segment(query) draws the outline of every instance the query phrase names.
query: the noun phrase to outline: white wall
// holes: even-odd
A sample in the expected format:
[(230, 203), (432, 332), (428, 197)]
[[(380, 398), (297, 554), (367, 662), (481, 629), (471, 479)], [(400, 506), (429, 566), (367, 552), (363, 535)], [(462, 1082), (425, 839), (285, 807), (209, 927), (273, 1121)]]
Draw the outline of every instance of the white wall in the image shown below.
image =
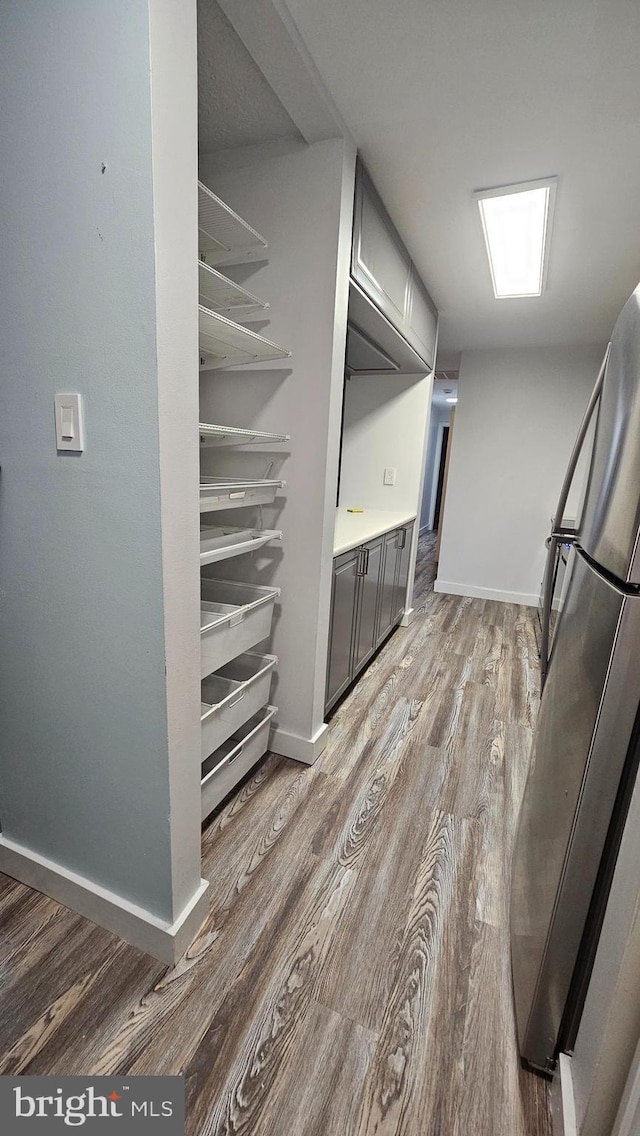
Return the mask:
[[(417, 513), (420, 507), (426, 435), (432, 385), (431, 375), (416, 380), (415, 376), (363, 376), (350, 377), (345, 386), (345, 406), (339, 505), (343, 507), (355, 507), (396, 510)], [(396, 468), (396, 482), (394, 486), (384, 486), (383, 473), (386, 466)]]
[(438, 575), (436, 590), (531, 604), (537, 604), (544, 563), (544, 545), (572, 446), (604, 352), (604, 345), (591, 348), (535, 348), (468, 351), (462, 354)]
[[(40, 5), (4, 5), (0, 46), (5, 168), (3, 178), (1, 301), (3, 311), (0, 520), (1, 705), (0, 798), (0, 868), (17, 872), (109, 924), (114, 907), (133, 908), (157, 929), (173, 923), (200, 889), (198, 798), (197, 458), (196, 275), (195, 7), (173, 0), (132, 0), (126, 6), (67, 1), (43, 11)], [(81, 454), (56, 452), (53, 406), (54, 392), (80, 391), (86, 414), (86, 450)]]
[(431, 529), (435, 499), (435, 494), (440, 462), (440, 441), (442, 434), (441, 426), (449, 425), (451, 416), (450, 410), (436, 405), (432, 402), (429, 424), (427, 447), (424, 476), (420, 523), (420, 531)]
[[(281, 660), (271, 697), (279, 709), (272, 749), (310, 763), (316, 758), (327, 738), (323, 718), (341, 406), (342, 398), (355, 152), (339, 138), (310, 145), (295, 145), (271, 158), (234, 155), (233, 168), (221, 170), (215, 158), (201, 160), (201, 177), (267, 238), (270, 246), (263, 261), (236, 270), (251, 290), (272, 304), (265, 316), (264, 335), (290, 348), (293, 358), (256, 367), (202, 373), (200, 410), (205, 420), (291, 434), (291, 440), (276, 459), (287, 486), (274, 508), (264, 508), (265, 526), (283, 529), (283, 546), (267, 549), (264, 556), (236, 559), (214, 567), (209, 574), (275, 583), (283, 589), (271, 645)], [(253, 455), (217, 454), (204, 459), (209, 472), (230, 470), (234, 462), (263, 474), (269, 457), (253, 450)]]
[(197, 282), (198, 239), (197, 230), (197, 134), (198, 130), (196, 0), (155, 0), (149, 5), (150, 35), (152, 156), (155, 262), (156, 346), (165, 669), (170, 815), (169, 821), (172, 888), (172, 917), (176, 920), (200, 883), (200, 712), (200, 514), (195, 492), (199, 481), (199, 416)]

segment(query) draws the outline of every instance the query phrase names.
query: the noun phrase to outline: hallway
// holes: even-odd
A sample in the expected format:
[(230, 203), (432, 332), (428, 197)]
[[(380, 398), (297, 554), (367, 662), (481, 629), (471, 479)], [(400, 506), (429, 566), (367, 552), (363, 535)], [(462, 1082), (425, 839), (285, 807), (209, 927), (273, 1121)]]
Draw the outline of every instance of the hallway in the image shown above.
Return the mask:
[(333, 716), (328, 748), (312, 769), (271, 754), (204, 829), (204, 876), (210, 879), (211, 913), (190, 953), (169, 970), (80, 917), (3, 876), (0, 892), (2, 1073), (186, 1073), (189, 1136), (240, 1132), (268, 1136), (550, 1136), (547, 1084), (519, 1069), (511, 1004), (507, 897), (510, 855), (537, 705), (537, 663), (532, 609), (433, 593), (432, 537), (422, 539), (412, 625), (395, 633)]

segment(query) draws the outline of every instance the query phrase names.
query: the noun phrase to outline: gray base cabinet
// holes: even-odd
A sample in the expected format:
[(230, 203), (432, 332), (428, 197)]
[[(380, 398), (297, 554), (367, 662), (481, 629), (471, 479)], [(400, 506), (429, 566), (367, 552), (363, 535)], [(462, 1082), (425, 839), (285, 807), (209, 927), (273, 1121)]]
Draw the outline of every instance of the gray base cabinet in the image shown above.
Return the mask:
[(353, 647), (359, 579), (357, 571), (360, 560), (360, 549), (354, 549), (334, 559), (331, 618), (326, 699), (326, 705), (333, 704), (348, 686), (352, 676)]
[(352, 671), (356, 673), (365, 666), (377, 648), (377, 626), (379, 585), (383, 554), (383, 541), (381, 537), (361, 548), (361, 557), (359, 595), (357, 605), (357, 629), (355, 639)]
[(395, 606), (394, 623), (401, 618), (404, 612), (404, 606), (408, 582), (413, 530), (413, 522), (402, 527), (398, 532), (396, 551), (396, 566), (397, 570), (394, 605)]
[(414, 521), (334, 558), (334, 564), (325, 711), (330, 709), (368, 662), (374, 653), (402, 617), (407, 588)]
[(396, 591), (397, 569), (398, 530), (394, 530), (384, 536), (384, 558), (380, 586), (379, 621), (377, 643), (381, 643), (397, 621), (397, 598)]

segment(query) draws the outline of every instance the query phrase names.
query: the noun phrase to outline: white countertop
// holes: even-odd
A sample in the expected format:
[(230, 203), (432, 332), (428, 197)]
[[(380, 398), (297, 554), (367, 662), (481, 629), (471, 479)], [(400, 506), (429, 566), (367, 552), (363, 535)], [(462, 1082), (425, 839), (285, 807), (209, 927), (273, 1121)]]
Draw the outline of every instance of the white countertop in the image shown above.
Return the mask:
[(416, 514), (404, 512), (385, 510), (365, 509), (360, 513), (349, 513), (346, 508), (338, 508), (336, 512), (336, 520), (334, 540), (334, 557), (370, 540), (377, 536), (397, 528), (410, 521), (415, 520)]

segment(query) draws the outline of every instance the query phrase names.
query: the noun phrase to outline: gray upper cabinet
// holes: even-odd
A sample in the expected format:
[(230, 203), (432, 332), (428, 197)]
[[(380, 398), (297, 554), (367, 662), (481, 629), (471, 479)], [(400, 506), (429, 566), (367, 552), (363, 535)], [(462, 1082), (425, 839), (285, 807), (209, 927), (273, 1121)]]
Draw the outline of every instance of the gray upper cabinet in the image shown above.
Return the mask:
[(359, 166), (359, 173), (356, 186), (352, 256), (352, 276), (374, 301), (380, 310), (400, 332), (406, 335), (408, 320), (409, 287), (411, 274), (411, 260), (392, 224), (376, 191), (363, 168)]
[[(437, 337), (438, 313), (372, 182), (359, 161), (357, 167), (353, 230), (349, 319), (360, 335), (364, 332), (368, 343), (382, 348), (392, 361), (389, 366), (377, 364), (370, 373), (395, 370), (406, 373), (429, 371), (434, 367)], [(354, 366), (349, 369), (355, 374), (363, 368)]]
[(406, 336), (410, 344), (432, 369), (435, 363), (435, 353), (437, 336), (438, 316), (437, 310), (418, 275), (413, 265), (412, 268), (410, 291), (408, 327)]

